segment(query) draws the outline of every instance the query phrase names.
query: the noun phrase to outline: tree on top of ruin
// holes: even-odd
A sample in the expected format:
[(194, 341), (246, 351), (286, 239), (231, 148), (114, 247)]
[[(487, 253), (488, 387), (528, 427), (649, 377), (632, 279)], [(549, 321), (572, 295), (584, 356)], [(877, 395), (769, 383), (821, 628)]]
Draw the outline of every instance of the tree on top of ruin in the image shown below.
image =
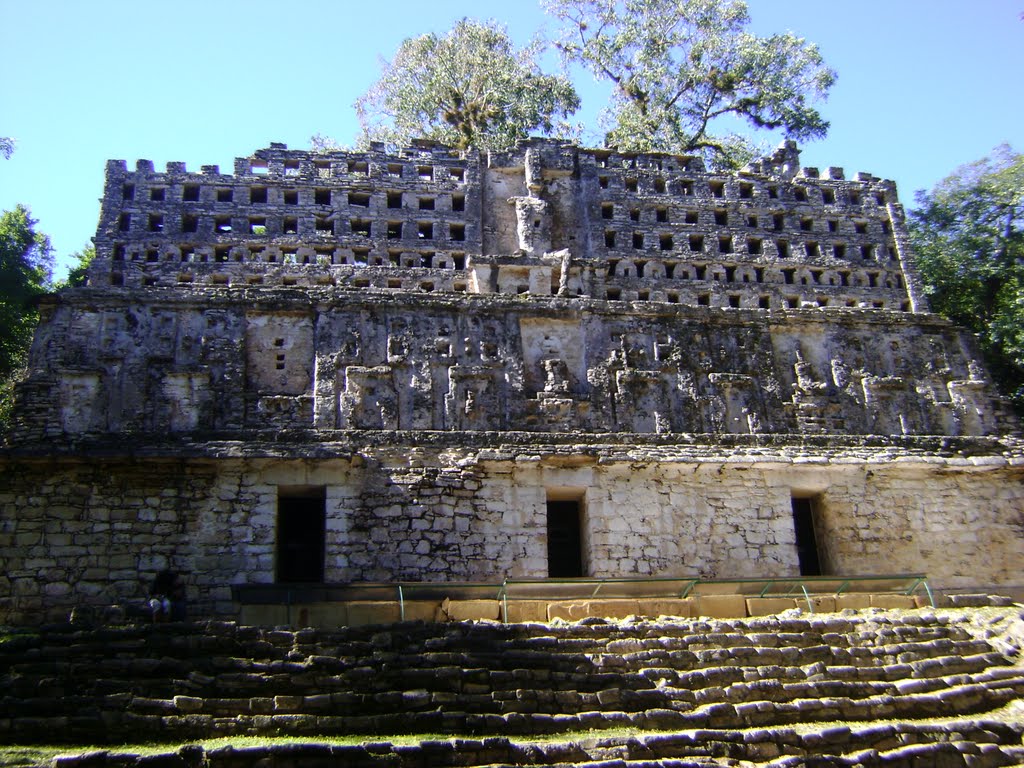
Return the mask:
[(976, 333), (988, 367), (999, 387), (1011, 398), (1019, 412), (1024, 414), (1024, 156), (1004, 144), (981, 160), (958, 168), (928, 192), (919, 191), (908, 222), (916, 262), (932, 308)]
[(746, 4), (736, 0), (546, 0), (546, 9), (564, 24), (557, 46), (568, 61), (578, 63), (613, 85), (612, 103), (603, 118), (607, 128), (606, 143), (623, 150), (699, 153), (717, 167), (739, 167), (757, 153), (751, 141), (735, 132), (736, 124), (747, 123), (759, 129), (781, 129), (787, 138), (806, 140), (825, 136), (829, 125), (811, 104), (826, 95), (837, 75), (825, 65), (817, 47), (790, 33), (759, 37), (745, 30), (750, 20)]
[(404, 40), (392, 60), (383, 63), (381, 77), (354, 103), (363, 132), (359, 142), (378, 141), (404, 146), (413, 138), (427, 138), (458, 148), (504, 149), (533, 134), (553, 135), (558, 129), (558, 120), (572, 114), (579, 107), (579, 98), (571, 83), (562, 76), (543, 74), (537, 60), (543, 47), (537, 41), (517, 51), (504, 28), (496, 23), (463, 19), (445, 35), (428, 34)]

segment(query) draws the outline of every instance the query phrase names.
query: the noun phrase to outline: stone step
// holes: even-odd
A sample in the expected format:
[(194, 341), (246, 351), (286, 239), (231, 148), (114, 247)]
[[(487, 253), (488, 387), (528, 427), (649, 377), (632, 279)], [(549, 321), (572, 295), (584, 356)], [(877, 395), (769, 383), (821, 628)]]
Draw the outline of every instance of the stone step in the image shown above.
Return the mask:
[[(244, 699), (280, 696), (302, 697), (312, 690), (324, 692), (359, 690), (369, 696), (396, 697), (404, 691), (421, 689), (431, 694), (453, 694), (439, 703), (456, 702), (473, 695), (503, 701), (523, 697), (520, 691), (535, 691), (527, 696), (531, 702), (543, 701), (560, 692), (562, 706), (615, 689), (630, 699), (667, 707), (666, 701), (743, 700), (742, 691), (759, 687), (785, 693), (785, 697), (841, 695), (862, 697), (877, 692), (913, 693), (930, 691), (965, 682), (995, 683), (1000, 680), (1016, 680), (1013, 667), (996, 667), (1006, 659), (993, 652), (962, 658), (951, 656), (925, 662), (861, 668), (829, 666), (819, 662), (804, 667), (748, 666), (707, 667), (683, 672), (669, 668), (650, 668), (632, 672), (576, 672), (571, 674), (525, 669), (506, 671), (449, 667), (442, 670), (389, 670), (370, 667), (358, 667), (340, 675), (321, 675), (303, 665), (286, 665), (293, 673), (226, 672), (212, 677), (195, 672), (183, 677), (69, 678), (6, 677), (0, 681), (5, 692), (0, 711), (7, 711), (33, 699), (132, 693), (143, 699), (167, 699), (181, 693), (206, 698)], [(279, 670), (287, 667), (272, 664), (268, 669)]]
[(826, 719), (861, 720), (892, 716), (920, 718), (987, 710), (1024, 695), (1024, 675), (987, 680), (984, 685), (964, 676), (951, 677), (943, 687), (920, 687), (900, 684), (827, 681), (787, 684), (768, 679), (696, 690), (662, 689), (639, 691), (611, 688), (592, 693), (521, 689), (487, 694), (443, 694), (420, 690), (391, 691), (374, 694), (343, 692), (301, 696), (281, 694), (244, 698), (178, 695), (160, 698), (119, 694), (97, 701), (88, 697), (41, 697), (24, 701), (6, 696), (0, 703), (0, 718), (9, 719), (9, 727), (22, 731), (41, 718), (74, 717), (94, 710), (101, 717), (155, 717), (172, 722), (223, 717), (251, 718), (250, 728), (260, 729), (260, 718), (300, 717), (325, 718), (341, 723), (368, 717), (396, 718), (419, 724), (423, 715), (467, 716), (520, 714), (535, 723), (540, 718), (593, 716), (602, 721), (624, 717), (637, 727), (692, 727), (710, 722), (738, 727), (761, 726)]
[[(862, 621), (837, 620), (831, 623), (810, 621), (758, 623), (751, 619), (745, 625), (688, 623), (675, 625), (659, 624), (654, 627), (616, 625), (543, 627), (544, 635), (524, 633), (517, 627), (487, 625), (486, 629), (447, 629), (447, 625), (396, 625), (396, 630), (428, 651), (438, 651), (452, 644), (463, 645), (479, 640), (485, 648), (498, 636), (509, 650), (520, 648), (558, 653), (589, 652), (612, 643), (659, 643), (663, 646), (704, 648), (740, 645), (789, 645), (822, 644), (840, 646), (852, 642), (862, 645), (896, 642), (905, 639), (966, 639), (962, 627), (917, 625), (879, 626)], [(21, 656), (40, 654), (48, 658), (95, 653), (159, 651), (167, 655), (208, 655), (246, 643), (251, 658), (264, 653), (273, 658), (294, 649), (331, 647), (331, 655), (360, 655), (374, 651), (373, 637), (377, 629), (349, 628), (342, 630), (268, 630), (230, 626), (219, 628), (222, 634), (189, 635), (188, 625), (170, 627), (155, 634), (147, 627), (68, 632), (54, 631), (46, 636), (46, 643), (27, 635), (4, 644)], [(614, 647), (613, 652), (623, 652), (628, 648)], [(1, 664), (6, 653), (0, 653)]]
[[(891, 647), (838, 648), (823, 646), (773, 648), (747, 646), (695, 652), (658, 650), (639, 653), (551, 656), (534, 651), (509, 653), (500, 650), (470, 657), (477, 663), (485, 663), (489, 669), (505, 672), (543, 674), (598, 669), (641, 672), (655, 664), (658, 668), (682, 670), (720, 666), (797, 667), (819, 662), (836, 669), (890, 666), (892, 662), (910, 665), (916, 676), (948, 674), (952, 671), (975, 671), (980, 665), (998, 663), (998, 656), (984, 640), (946, 640), (901, 644)], [(468, 654), (416, 655), (376, 652), (363, 659), (316, 654), (291, 660), (258, 661), (239, 657), (209, 657), (188, 662), (165, 657), (99, 658), (90, 663), (44, 662), (11, 663), (0, 679), (55, 677), (67, 680), (96, 678), (144, 680), (150, 678), (186, 677), (194, 673), (225, 677), (230, 674), (253, 675), (291, 675), (337, 673), (356, 677), (362, 669), (366, 677), (377, 677), (384, 666), (394, 674), (430, 677), (433, 664), (446, 669), (466, 667)], [(852, 678), (852, 670), (842, 674)]]

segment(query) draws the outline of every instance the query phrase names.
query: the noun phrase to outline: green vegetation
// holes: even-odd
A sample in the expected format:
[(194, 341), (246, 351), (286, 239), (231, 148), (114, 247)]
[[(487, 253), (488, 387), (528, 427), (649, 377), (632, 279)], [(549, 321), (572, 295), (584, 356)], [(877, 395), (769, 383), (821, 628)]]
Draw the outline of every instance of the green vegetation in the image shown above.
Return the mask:
[(52, 250), (47, 236), (35, 230), (36, 222), (26, 207), (19, 205), (13, 210), (0, 213), (0, 426), (6, 422), (12, 405), (14, 385), (21, 375), (27, 360), (27, 352), (38, 317), (32, 301), (49, 289), (52, 264)]
[(826, 95), (837, 74), (825, 66), (817, 47), (789, 33), (760, 37), (745, 31), (750, 19), (745, 2), (721, 0), (547, 0), (547, 10), (563, 22), (563, 33), (557, 45), (569, 62), (578, 63), (614, 86), (612, 102), (604, 118), (608, 126), (607, 143), (625, 150), (700, 153), (715, 167), (740, 167), (758, 152), (752, 140), (736, 133), (717, 134), (718, 127), (737, 120), (759, 129), (783, 129), (787, 138), (806, 140), (825, 136), (829, 124), (810, 104)]
[[(547, 0), (546, 9), (562, 23), (557, 46), (567, 64), (577, 64), (613, 85), (612, 102), (603, 117), (607, 144), (624, 150), (699, 153), (716, 167), (739, 167), (759, 152), (751, 138), (723, 129), (743, 125), (757, 129), (781, 129), (788, 138), (805, 140), (823, 137), (829, 126), (811, 103), (826, 96), (837, 75), (825, 65), (817, 47), (789, 33), (760, 38), (746, 30), (750, 20), (746, 4), (738, 0)], [(406, 39), (373, 85), (355, 104), (362, 128), (361, 144), (373, 139), (399, 145), (419, 136), (460, 148), (503, 149), (530, 135), (573, 135), (573, 129), (557, 120), (573, 113), (581, 102), (572, 84), (564, 77), (542, 73), (538, 63), (543, 47), (538, 41), (517, 51), (500, 25), (464, 19), (444, 36), (432, 34)], [(313, 148), (332, 149), (338, 144), (316, 135)]]
[[(508, 738), (502, 734), (475, 735), (429, 734), (379, 735), (359, 735), (315, 738), (301, 737), (226, 737), (175, 743), (148, 743), (109, 745), (0, 745), (0, 768), (48, 764), (56, 755), (80, 755), (98, 751), (146, 756), (177, 753), (184, 746), (197, 745), (208, 751), (228, 747), (239, 748), (296, 744), (354, 746), (375, 743), (385, 743), (398, 746), (413, 745), (434, 741), (449, 741), (460, 739), (506, 738), (513, 744), (560, 744), (577, 743), (590, 739), (632, 739), (674, 732), (621, 727), (602, 730), (579, 731)], [(867, 721), (822, 721), (781, 725), (778, 729), (793, 731), (802, 735), (817, 733), (844, 726), (856, 731), (897, 724), (946, 725), (952, 732), (958, 722), (976, 720), (977, 716), (968, 717), (909, 719), (882, 719)], [(984, 713), (984, 720), (1024, 725), (1024, 707), (1011, 705)], [(728, 729), (732, 731), (755, 732), (766, 730), (760, 727)]]
[(1011, 398), (1018, 410), (1024, 414), (1024, 157), (1005, 144), (995, 149), (990, 156), (959, 168), (928, 192), (917, 193), (917, 209), (910, 213), (909, 229), (917, 263), (932, 309), (976, 333), (989, 370), (1000, 389)]
[(80, 251), (73, 253), (69, 258), (73, 260), (74, 266), (70, 267), (67, 278), (64, 282), (56, 285), (55, 288), (72, 287), (80, 286), (85, 284), (87, 271), (96, 255), (95, 246), (90, 243), (83, 247)]
[(373, 140), (403, 145), (413, 138), (432, 139), (457, 148), (476, 147), (501, 150), (534, 133), (550, 134), (556, 131), (556, 118), (568, 116), (579, 107), (579, 96), (566, 78), (542, 73), (537, 60), (542, 48), (537, 42), (517, 51), (503, 28), (493, 22), (485, 23), (464, 19), (444, 36), (429, 34), (404, 40), (393, 59), (384, 64), (380, 79), (354, 104), (363, 130), (362, 142)]

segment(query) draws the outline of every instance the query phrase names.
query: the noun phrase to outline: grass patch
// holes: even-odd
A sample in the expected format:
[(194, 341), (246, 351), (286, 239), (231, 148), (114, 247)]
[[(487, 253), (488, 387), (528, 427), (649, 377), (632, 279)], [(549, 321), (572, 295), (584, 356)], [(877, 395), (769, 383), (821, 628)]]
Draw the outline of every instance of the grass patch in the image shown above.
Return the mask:
[[(234, 736), (178, 742), (95, 745), (0, 745), (0, 767), (22, 768), (47, 765), (57, 755), (80, 755), (95, 751), (146, 756), (175, 753), (185, 745), (200, 745), (206, 752), (226, 747), (239, 748), (295, 744), (351, 746), (385, 743), (400, 746), (417, 745), (427, 741), (482, 740), (488, 738), (505, 738), (512, 744), (557, 744), (599, 739), (627, 739), (686, 732), (694, 730), (649, 730), (630, 727), (613, 728), (511, 737), (500, 734), (475, 734), (471, 735), (431, 733), (396, 735), (362, 735), (310, 737)], [(972, 715), (943, 718), (905, 719), (885, 719), (858, 721), (825, 721), (725, 729), (733, 732), (760, 731), (766, 730), (791, 731), (804, 735), (844, 726), (856, 731), (883, 725), (938, 725), (954, 731), (958, 723), (977, 721), (998, 721), (1024, 728), (1024, 701), (1014, 701), (1002, 708)], [(717, 730), (712, 727), (696, 730)]]

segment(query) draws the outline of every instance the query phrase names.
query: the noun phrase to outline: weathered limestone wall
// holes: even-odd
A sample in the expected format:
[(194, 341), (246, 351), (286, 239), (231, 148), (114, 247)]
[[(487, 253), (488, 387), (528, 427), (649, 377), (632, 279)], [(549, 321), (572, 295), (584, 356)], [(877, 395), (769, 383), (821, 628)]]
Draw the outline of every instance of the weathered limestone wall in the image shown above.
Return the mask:
[(879, 463), (780, 460), (720, 462), (664, 461), (653, 455), (629, 461), (490, 459), (459, 450), (381, 449), (342, 459), (304, 461), (267, 459), (59, 465), (43, 462), (11, 463), (0, 469), (0, 547), (5, 553), (5, 571), (0, 584), (0, 621), (31, 622), (63, 615), (76, 605), (141, 601), (154, 573), (170, 567), (184, 573), (194, 614), (236, 616), (230, 585), (275, 582), (278, 492), (298, 488), (323, 487), (326, 513), (326, 582), (407, 580), (500, 582), (503, 578), (547, 577), (547, 500), (579, 499), (582, 516), (584, 571), (589, 576), (700, 576), (708, 579), (799, 575), (791, 502), (793, 494), (815, 498), (825, 573), (841, 575), (925, 571), (935, 587), (1019, 584), (1024, 552), (1022, 471), (1003, 462), (950, 473), (951, 462)]
[[(152, 574), (167, 567), (183, 572), (199, 613), (237, 615), (230, 586), (305, 581), (500, 581), (506, 577), (547, 577), (551, 515), (579, 513), (581, 569), (587, 576), (797, 576), (804, 523), (795, 524), (794, 505), (812, 513), (823, 570), (846, 575), (923, 571), (939, 586), (1019, 584), (1024, 506), (1018, 426), (991, 385), (968, 334), (926, 311), (894, 185), (870, 174), (802, 168), (793, 143), (735, 173), (708, 171), (696, 157), (621, 153), (533, 139), (506, 153), (458, 152), (423, 141), (400, 151), (310, 153), (275, 145), (235, 161), (233, 172), (110, 161), (88, 285), (46, 297), (11, 427), (0, 439), (0, 613), (20, 621), (62, 614), (78, 602), (108, 603), (141, 597)], [(290, 570), (290, 556), (318, 567)]]
[(515, 428), (539, 432), (969, 435), (998, 434), (1009, 425), (967, 335), (936, 316), (856, 310), (828, 316), (812, 309), (775, 313), (707, 311), (681, 307), (626, 312), (599, 307), (582, 309), (561, 301), (479, 297), (463, 306), (438, 298), (409, 298), (401, 303), (326, 291), (198, 293), (157, 291), (138, 304), (105, 290), (84, 289), (46, 304), (44, 322), (37, 333), (14, 433), (20, 440), (79, 434), (194, 435), (203, 440), (213, 431), (280, 429), (485, 431)]

